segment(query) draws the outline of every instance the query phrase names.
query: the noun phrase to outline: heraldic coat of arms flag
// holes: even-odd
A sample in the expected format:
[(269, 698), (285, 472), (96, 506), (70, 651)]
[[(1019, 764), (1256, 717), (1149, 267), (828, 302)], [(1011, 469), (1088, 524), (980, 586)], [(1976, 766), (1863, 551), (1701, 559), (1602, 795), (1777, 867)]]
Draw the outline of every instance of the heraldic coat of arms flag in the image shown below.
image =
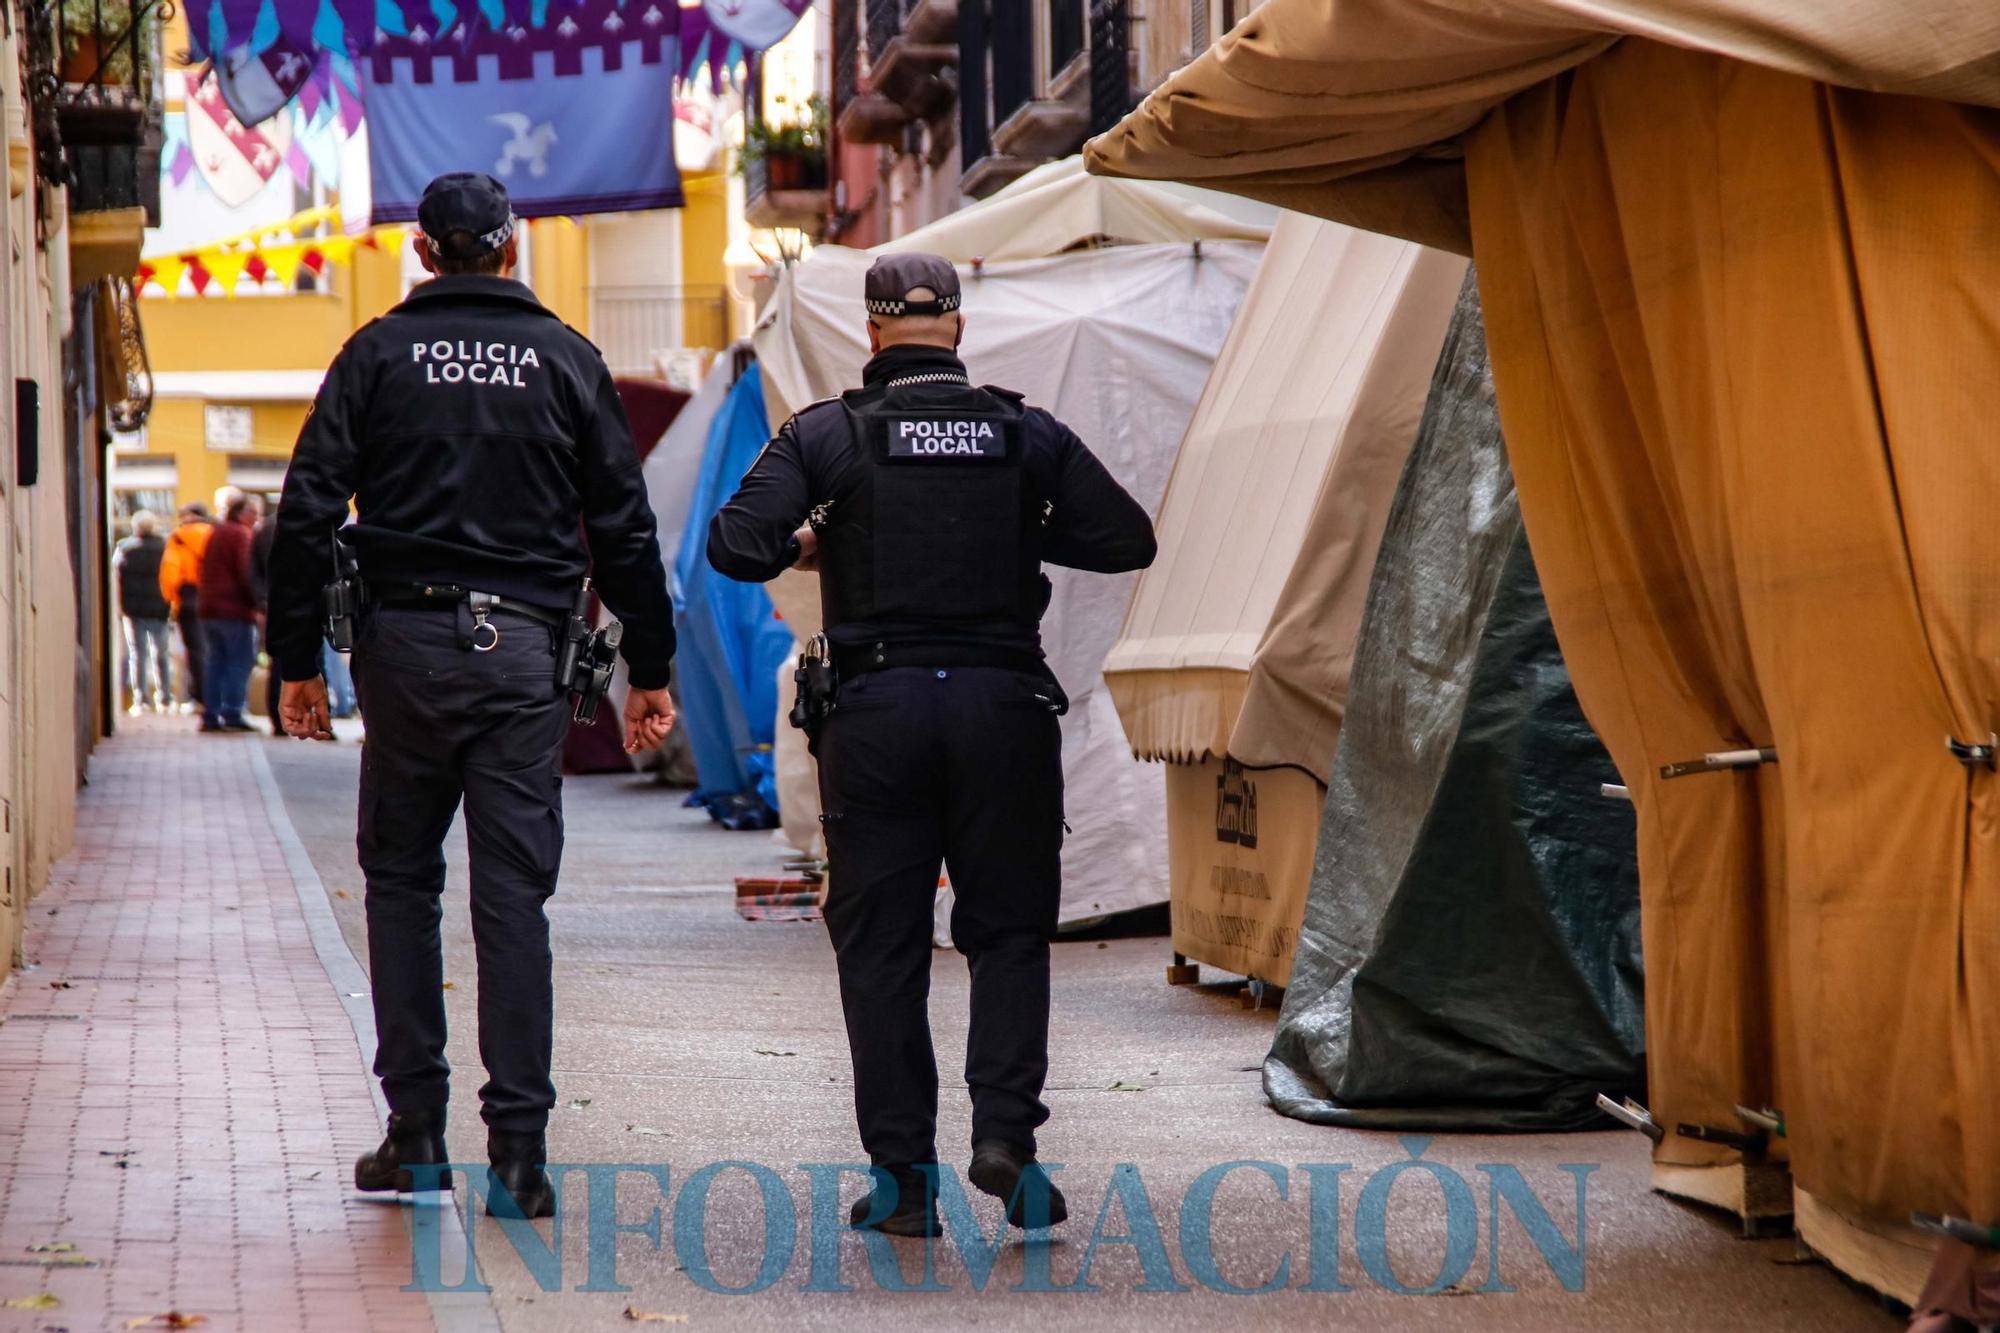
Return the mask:
[(376, 32), (372, 51), (363, 60), (372, 186), (372, 222), (413, 221), (424, 186), (438, 174), (470, 170), (490, 173), (507, 186), (519, 217), (551, 216), (676, 207), (684, 202), (675, 161), (673, 91), (679, 64), (679, 7), (676, 0), (593, 0), (569, 4), (534, 5), (539, 24), (503, 17), (497, 29), (484, 19), (486, 4), (445, 25), (413, 4), (405, 33)]

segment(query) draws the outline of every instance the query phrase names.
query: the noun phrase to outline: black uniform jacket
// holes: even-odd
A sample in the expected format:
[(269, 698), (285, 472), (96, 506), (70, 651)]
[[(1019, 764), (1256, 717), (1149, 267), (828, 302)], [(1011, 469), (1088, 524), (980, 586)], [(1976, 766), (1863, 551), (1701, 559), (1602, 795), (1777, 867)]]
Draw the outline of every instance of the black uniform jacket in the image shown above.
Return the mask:
[[(861, 464), (848, 414), (837, 399), (804, 408), (787, 421), (710, 524), (707, 554), (716, 571), (741, 581), (768, 581), (792, 565), (800, 554), (794, 535), (812, 509), (824, 502), (837, 504), (857, 486)], [(1040, 544), (1044, 562), (1093, 572), (1116, 573), (1147, 567), (1157, 553), (1150, 515), (1119, 484), (1072, 431), (1044, 409), (1028, 407), (1022, 429), (1025, 471), (1049, 509)], [(883, 350), (864, 368), (864, 386), (878, 386), (893, 378), (932, 372), (967, 373), (958, 356), (940, 348), (904, 345)], [(829, 636), (855, 645), (874, 638), (883, 627), (848, 625)], [(1039, 650), (1039, 634), (1024, 625), (1022, 646)], [(924, 637), (942, 640), (952, 636), (945, 632)]]
[(674, 646), (671, 605), (651, 508), (629, 426), (606, 365), (594, 347), (539, 303), (527, 287), (509, 278), (447, 275), (421, 284), (396, 308), (356, 332), (334, 360), (302, 432), (286, 479), (271, 564), (270, 645), (285, 680), (311, 679), (319, 670), (318, 590), (333, 576), (332, 540), (354, 498), (358, 519), (347, 535), (371, 585), (444, 582), (567, 611), (588, 568), (604, 601), (624, 625), (623, 652), (636, 688), (664, 687)]

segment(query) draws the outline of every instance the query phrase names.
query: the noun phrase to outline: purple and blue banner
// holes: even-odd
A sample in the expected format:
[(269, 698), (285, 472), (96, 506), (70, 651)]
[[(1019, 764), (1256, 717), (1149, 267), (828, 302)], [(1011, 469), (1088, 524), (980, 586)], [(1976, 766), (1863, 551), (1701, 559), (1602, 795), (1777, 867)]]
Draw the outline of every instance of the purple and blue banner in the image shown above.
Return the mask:
[(679, 5), (673, 0), (592, 1), (581, 5), (542, 6), (540, 25), (511, 24), (496, 30), (482, 20), (469, 27), (411, 13), (400, 35), (378, 30), (371, 52), (362, 59), (372, 181), (372, 222), (413, 221), (424, 186), (438, 174), (468, 170), (489, 172), (507, 186), (518, 216), (535, 217), (674, 207), (684, 202), (674, 155), (673, 87), (679, 68)]

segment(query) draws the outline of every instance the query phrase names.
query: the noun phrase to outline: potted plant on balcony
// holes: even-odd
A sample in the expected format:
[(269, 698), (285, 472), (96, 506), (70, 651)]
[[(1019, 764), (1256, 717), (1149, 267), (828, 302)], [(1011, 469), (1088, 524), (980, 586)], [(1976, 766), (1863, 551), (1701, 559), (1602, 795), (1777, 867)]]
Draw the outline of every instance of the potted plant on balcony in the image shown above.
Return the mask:
[(139, 91), (150, 74), (150, 27), (157, 13), (152, 0), (60, 0), (61, 77), (66, 84), (124, 87)]
[(787, 107), (784, 96), (773, 100), (782, 118), (774, 121), (752, 120), (746, 124), (744, 144), (737, 160), (737, 172), (748, 175), (753, 165), (760, 165), (766, 191), (825, 189), (827, 179), (826, 144), (829, 115), (826, 100), (816, 93), (795, 111)]

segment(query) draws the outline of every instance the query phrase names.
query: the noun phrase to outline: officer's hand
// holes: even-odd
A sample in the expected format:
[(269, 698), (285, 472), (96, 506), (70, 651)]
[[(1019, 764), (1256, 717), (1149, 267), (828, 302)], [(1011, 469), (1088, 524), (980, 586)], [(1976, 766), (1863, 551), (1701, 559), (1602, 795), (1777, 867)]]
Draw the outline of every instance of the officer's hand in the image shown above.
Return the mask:
[(676, 712), (669, 690), (663, 688), (651, 690), (630, 689), (624, 710), (625, 734), (625, 750), (630, 754), (656, 748), (665, 741), (676, 719)]
[(815, 571), (819, 569), (817, 532), (808, 524), (800, 528), (795, 534), (801, 553), (792, 567), (802, 571)]
[(280, 714), (285, 731), (294, 738), (330, 741), (335, 739), (331, 729), (326, 685), (323, 678), (316, 677), (310, 680), (284, 682), (281, 689)]

